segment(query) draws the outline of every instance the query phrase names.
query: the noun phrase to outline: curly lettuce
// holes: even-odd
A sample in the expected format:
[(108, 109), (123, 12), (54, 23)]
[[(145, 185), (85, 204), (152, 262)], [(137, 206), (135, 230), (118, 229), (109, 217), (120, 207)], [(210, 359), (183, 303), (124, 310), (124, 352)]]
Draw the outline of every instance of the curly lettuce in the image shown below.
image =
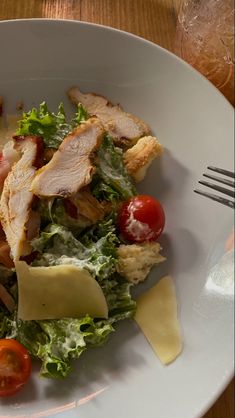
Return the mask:
[(86, 269), (96, 278), (100, 280), (107, 278), (116, 271), (116, 263), (117, 259), (116, 246), (117, 238), (115, 234), (109, 233), (105, 236), (102, 237), (95, 242), (91, 241), (85, 245), (82, 242), (75, 238), (71, 231), (66, 228), (56, 224), (50, 224), (41, 234), (38, 239), (33, 240), (32, 244), (34, 249), (42, 254), (38, 259), (34, 261), (34, 265), (42, 266), (66, 264), (73, 264)]
[(9, 319), (5, 326), (9, 330), (8, 337), (15, 338), (23, 344), (28, 349), (32, 356), (42, 361), (41, 376), (49, 378), (65, 378), (71, 372), (71, 360), (77, 358), (88, 348), (92, 346), (100, 346), (105, 342), (109, 334), (114, 331), (112, 325), (112, 321), (96, 321), (87, 315), (86, 317), (79, 319), (72, 319), (68, 318), (57, 320), (31, 321), (22, 321), (15, 318)]
[(99, 283), (103, 291), (107, 301), (110, 316), (105, 320), (93, 319), (87, 315), (83, 318), (77, 319), (68, 318), (56, 320), (30, 321), (22, 321), (11, 315), (3, 317), (0, 327), (0, 337), (16, 338), (25, 346), (34, 357), (42, 361), (41, 375), (50, 378), (64, 378), (71, 372), (71, 360), (79, 357), (87, 348), (102, 345), (114, 330), (113, 326), (117, 321), (133, 317), (137, 305), (132, 299), (130, 293), (130, 284), (124, 280), (116, 273), (117, 251), (118, 240), (115, 233), (115, 216), (111, 217), (88, 229), (77, 239), (67, 228), (54, 224), (49, 225), (40, 235), (40, 237), (32, 242), (34, 248), (39, 254), (38, 259), (34, 261), (34, 265), (50, 266), (61, 264), (74, 264), (88, 270)]
[(123, 151), (114, 145), (112, 137), (108, 134), (106, 134), (100, 147), (97, 153), (96, 166), (96, 174), (94, 177), (92, 184), (92, 192), (97, 199), (110, 201), (121, 200), (125, 200), (137, 194), (136, 189), (125, 167), (123, 159)]
[(64, 109), (64, 105), (61, 103), (58, 107), (57, 113), (51, 112), (48, 108), (47, 104), (44, 102), (39, 105), (39, 109), (34, 108), (28, 112), (23, 112), (22, 118), (19, 122), (19, 126), (16, 135), (35, 135), (40, 136), (43, 138), (45, 146), (52, 148), (57, 149), (65, 137), (77, 126), (82, 122), (88, 118), (88, 114), (81, 104), (78, 104), (77, 112), (71, 121), (67, 121), (66, 115)]

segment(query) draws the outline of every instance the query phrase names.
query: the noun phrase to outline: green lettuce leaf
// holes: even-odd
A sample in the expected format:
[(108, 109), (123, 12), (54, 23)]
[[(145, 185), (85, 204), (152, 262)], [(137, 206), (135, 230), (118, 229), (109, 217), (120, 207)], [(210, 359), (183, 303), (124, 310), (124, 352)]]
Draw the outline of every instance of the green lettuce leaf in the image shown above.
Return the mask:
[(123, 151), (120, 149), (114, 146), (113, 140), (110, 135), (106, 134), (100, 147), (97, 153), (96, 165), (97, 169), (96, 174), (92, 183), (92, 191), (95, 197), (100, 200), (106, 200), (110, 201), (119, 200), (125, 200), (131, 197), (137, 193), (129, 175), (128, 174), (123, 161)]
[(59, 105), (57, 113), (54, 113), (49, 110), (46, 103), (44, 102), (40, 104), (39, 109), (34, 108), (28, 112), (23, 112), (22, 118), (19, 122), (19, 126), (16, 135), (35, 135), (42, 136), (44, 141), (45, 146), (57, 149), (65, 137), (78, 125), (88, 117), (86, 110), (79, 104), (75, 117), (69, 122), (67, 122), (63, 104), (62, 103)]
[(14, 319), (13, 315), (12, 315), (0, 305), (0, 339), (4, 338), (8, 335), (11, 335), (13, 327), (13, 319)]
[[(79, 236), (80, 241), (85, 245), (89, 245), (93, 242), (95, 242), (99, 239), (106, 236), (110, 233), (117, 235), (116, 234), (116, 229), (117, 213), (113, 212), (111, 214), (104, 219), (98, 223), (84, 230)], [(120, 243), (119, 242), (118, 238), (116, 236), (116, 244)]]
[(75, 116), (71, 121), (71, 126), (74, 127), (78, 126), (79, 125), (83, 122), (87, 120), (89, 118), (89, 114), (88, 113), (84, 107), (81, 103), (78, 103), (77, 107), (77, 111)]
[(118, 240), (115, 233), (115, 215), (112, 215), (98, 224), (87, 229), (78, 239), (66, 228), (56, 224), (51, 224), (43, 231), (38, 239), (33, 240), (33, 246), (40, 254), (38, 259), (32, 264), (46, 266), (62, 264), (74, 264), (88, 270), (99, 283), (103, 291), (107, 301), (110, 316), (105, 320), (93, 319), (87, 315), (83, 318), (77, 319), (68, 318), (56, 320), (32, 321), (22, 321), (17, 319), (17, 315), (12, 315), (0, 309), (0, 338), (15, 338), (23, 344), (35, 358), (40, 359), (42, 363), (41, 375), (48, 378), (65, 378), (71, 371), (71, 360), (79, 357), (87, 348), (102, 345), (114, 330), (113, 326), (117, 321), (133, 317), (137, 305), (131, 298), (130, 289), (131, 285), (123, 279), (116, 273), (117, 253)]
[(80, 319), (74, 319), (68, 318), (56, 320), (32, 321), (26, 321), (18, 320), (16, 315), (0, 315), (0, 338), (14, 338), (21, 342), (29, 351), (32, 356), (42, 361), (41, 375), (50, 378), (64, 378), (70, 373), (71, 369), (70, 363), (72, 359), (78, 358), (87, 348), (102, 345), (107, 339), (110, 333), (114, 331), (113, 326), (117, 321), (132, 317), (135, 312), (136, 306), (135, 302), (131, 299), (129, 291), (130, 287), (129, 283), (125, 282), (117, 276), (110, 281), (106, 280), (109, 285), (104, 289), (109, 307), (109, 319), (105, 320), (98, 320), (90, 318), (88, 315)]
[(41, 218), (41, 225), (45, 228), (48, 224), (53, 223), (58, 224), (66, 227), (71, 230), (76, 234), (80, 232), (86, 228), (90, 225), (90, 221), (86, 218), (81, 215), (76, 219), (70, 216), (66, 211), (63, 203), (63, 199), (55, 199), (51, 200), (40, 200), (37, 208), (40, 214)]
[(23, 344), (28, 349), (32, 356), (41, 360), (42, 362), (41, 375), (45, 377), (54, 378), (63, 378), (67, 376), (71, 369), (70, 363), (71, 359), (78, 358), (90, 346), (100, 346), (105, 342), (109, 334), (114, 331), (112, 325), (112, 321), (96, 321), (88, 316), (81, 319), (69, 319), (69, 318), (57, 320), (37, 321), (24, 321), (12, 319), (11, 333), (7, 334), (9, 338), (15, 338)]
[(50, 224), (41, 234), (39, 238), (32, 241), (32, 245), (35, 250), (41, 253), (40, 258), (34, 261), (34, 265), (45, 266), (49, 265), (70, 264), (74, 264), (82, 268), (86, 268), (95, 278), (102, 280), (109, 277), (116, 270), (117, 256), (116, 246), (117, 240), (116, 235), (111, 232), (100, 238), (95, 242), (90, 240), (85, 246), (82, 242), (75, 238), (71, 231), (66, 228), (56, 224)]

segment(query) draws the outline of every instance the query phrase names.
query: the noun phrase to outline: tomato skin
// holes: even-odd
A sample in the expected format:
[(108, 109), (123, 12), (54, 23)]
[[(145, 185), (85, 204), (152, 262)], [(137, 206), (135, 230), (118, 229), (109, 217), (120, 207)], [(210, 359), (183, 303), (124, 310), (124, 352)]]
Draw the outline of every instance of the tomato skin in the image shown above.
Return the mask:
[(118, 229), (123, 238), (131, 242), (140, 242), (156, 240), (161, 234), (165, 225), (165, 216), (164, 211), (159, 201), (148, 195), (138, 195), (123, 203), (118, 216)]
[(29, 378), (31, 373), (31, 359), (27, 349), (21, 344), (17, 341), (13, 339), (0, 339), (0, 397), (4, 397), (13, 395), (16, 393), (25, 385)]

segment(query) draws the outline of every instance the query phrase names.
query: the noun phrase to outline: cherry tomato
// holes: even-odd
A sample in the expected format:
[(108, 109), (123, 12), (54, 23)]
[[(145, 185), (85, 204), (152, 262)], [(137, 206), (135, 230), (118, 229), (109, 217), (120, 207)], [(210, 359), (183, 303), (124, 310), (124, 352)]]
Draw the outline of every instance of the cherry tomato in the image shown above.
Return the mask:
[(159, 237), (163, 230), (165, 223), (165, 216), (164, 211), (159, 201), (148, 195), (139, 195), (132, 198), (123, 204), (120, 210), (118, 218), (118, 228), (123, 238), (131, 242), (140, 242), (155, 240)]
[(0, 339), (0, 397), (3, 397), (12, 395), (19, 391), (22, 387), (28, 380), (31, 373), (31, 359), (29, 354), (26, 348), (17, 341), (13, 339)]

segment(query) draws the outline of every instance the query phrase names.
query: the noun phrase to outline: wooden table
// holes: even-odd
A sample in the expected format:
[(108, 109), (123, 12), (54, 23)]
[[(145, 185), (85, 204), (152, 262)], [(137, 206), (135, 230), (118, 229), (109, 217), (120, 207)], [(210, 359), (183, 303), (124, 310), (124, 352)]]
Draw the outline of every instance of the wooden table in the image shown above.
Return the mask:
[[(177, 16), (177, 12), (180, 0), (0, 0), (0, 19), (31, 18), (50, 18), (73, 19), (97, 23), (106, 25), (121, 29), (139, 35), (156, 43), (169, 50), (173, 50), (174, 39)], [(222, 395), (203, 418), (234, 418), (234, 379)]]

